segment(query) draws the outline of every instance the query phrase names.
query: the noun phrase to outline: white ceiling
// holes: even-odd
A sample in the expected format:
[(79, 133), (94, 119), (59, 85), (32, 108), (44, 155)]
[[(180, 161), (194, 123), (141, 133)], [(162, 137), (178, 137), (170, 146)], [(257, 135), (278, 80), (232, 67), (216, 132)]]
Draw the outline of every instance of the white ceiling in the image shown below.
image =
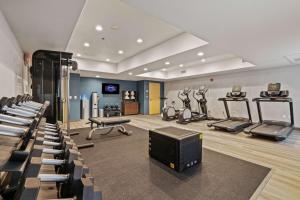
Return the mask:
[[(111, 62), (117, 63), (138, 53), (182, 33), (182, 31), (142, 12), (118, 0), (88, 0), (77, 23), (69, 43), (67, 50), (73, 52), (80, 53), (83, 58), (89, 58), (94, 60), (105, 61), (108, 57)], [(102, 32), (96, 32), (95, 27), (96, 25), (100, 25), (104, 28)], [(136, 42), (138, 38), (142, 38), (144, 42), (140, 44)], [(83, 46), (84, 42), (90, 43), (89, 49)], [(126, 53), (122, 55), (118, 55), (118, 50), (122, 50)], [(112, 27), (117, 27), (117, 30), (113, 29)]]
[(75, 25), (81, 12), (83, 6), (86, 0), (27, 0), (23, 1), (15, 0), (0, 0), (0, 7), (19, 43), (24, 52), (32, 53), (37, 50), (41, 49), (52, 50), (58, 50), (60, 51), (65, 50)]
[(212, 49), (218, 51), (232, 53), (241, 57), (246, 60), (251, 62), (260, 67), (270, 67), (292, 65), (285, 57), (286, 56), (300, 52), (300, 10), (300, 0), (294, 0), (228, 0), (224, 1), (214, 0), (191, 0), (187, 1), (177, 0), (172, 0), (172, 4), (167, 0), (123, 0), (131, 5), (165, 21), (166, 22), (191, 33), (209, 42)]
[[(0, 7), (22, 48), (26, 52), (32, 52), (39, 49), (44, 49), (64, 51), (68, 50), (75, 54), (79, 53), (83, 55), (77, 58), (81, 75), (94, 77), (98, 75), (108, 78), (139, 80), (170, 80), (230, 72), (235, 71), (294, 65), (296, 60), (300, 58), (300, 21), (300, 0), (253, 0), (249, 1), (237, 0), (220, 1), (216, 0), (191, 0), (187, 1), (175, 0), (85, 0), (50, 0), (28, 0), (24, 1), (12, 0), (0, 0)], [(94, 29), (97, 24), (102, 25), (103, 31), (99, 33)], [(141, 45), (135, 41), (141, 37), (144, 41)], [(83, 46), (84, 41), (90, 43), (89, 49)], [(203, 57), (197, 56), (198, 51), (205, 52)], [(117, 54), (118, 49), (125, 51), (123, 55)], [(171, 65), (165, 65), (165, 61), (169, 61)], [(202, 57), (206, 59), (205, 63), (201, 62)], [(178, 64), (185, 64), (181, 69)], [(109, 58), (109, 62), (104, 61)], [(161, 70), (166, 67), (166, 71)]]

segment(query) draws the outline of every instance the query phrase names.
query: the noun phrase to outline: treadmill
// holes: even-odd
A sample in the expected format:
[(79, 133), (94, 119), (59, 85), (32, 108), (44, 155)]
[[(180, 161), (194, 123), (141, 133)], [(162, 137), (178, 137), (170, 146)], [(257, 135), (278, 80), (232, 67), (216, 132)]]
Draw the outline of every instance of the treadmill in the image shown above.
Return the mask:
[[(209, 127), (213, 127), (216, 129), (218, 129), (233, 133), (237, 133), (242, 131), (245, 128), (251, 125), (252, 125), (252, 120), (249, 103), (248, 99), (246, 97), (246, 92), (242, 92), (241, 90), (241, 86), (233, 86), (232, 91), (233, 92), (228, 92), (225, 98), (220, 98), (217, 100), (225, 102), (224, 103), (227, 118), (226, 119), (211, 123), (206, 124)], [(228, 106), (228, 102), (245, 102), (246, 104), (248, 114), (248, 118), (238, 117), (231, 117)]]
[[(279, 83), (270, 83), (268, 86), (268, 90), (266, 91), (262, 91), (260, 94), (260, 98), (254, 98), (253, 101), (255, 101), (257, 105), (258, 114), (259, 118), (259, 123), (255, 124), (254, 125), (249, 127), (244, 130), (245, 133), (253, 136), (257, 135), (269, 137), (276, 139), (277, 141), (281, 141), (287, 138), (294, 128), (294, 120), (293, 107), (293, 103), (292, 99), (288, 97), (289, 95), (289, 91), (287, 90), (280, 90), (281, 84)], [(290, 122), (279, 121), (271, 120), (263, 120), (261, 109), (261, 105), (259, 104), (262, 102), (284, 102), (289, 103), (290, 111)]]

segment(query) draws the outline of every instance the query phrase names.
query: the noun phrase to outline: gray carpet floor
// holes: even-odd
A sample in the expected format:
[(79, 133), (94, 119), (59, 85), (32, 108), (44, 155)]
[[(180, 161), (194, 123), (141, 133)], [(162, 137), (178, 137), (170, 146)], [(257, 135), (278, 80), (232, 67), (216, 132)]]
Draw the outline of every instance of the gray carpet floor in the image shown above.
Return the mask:
[[(131, 136), (127, 136), (115, 131), (106, 136), (94, 135), (92, 140), (96, 147), (80, 150), (85, 161), (90, 168), (92, 174), (95, 178), (95, 183), (100, 187), (104, 200), (169, 200), (173, 199), (180, 200), (213, 199), (232, 200), (244, 200), (249, 199), (266, 176), (271, 169), (206, 149), (203, 149), (203, 162), (198, 166), (187, 170), (182, 173), (178, 173), (172, 170), (155, 160), (149, 158), (148, 151), (148, 131), (128, 125), (127, 128), (133, 132)], [(82, 144), (88, 142), (85, 138), (90, 128), (73, 130), (78, 131), (82, 134), (73, 137), (77, 144)]]

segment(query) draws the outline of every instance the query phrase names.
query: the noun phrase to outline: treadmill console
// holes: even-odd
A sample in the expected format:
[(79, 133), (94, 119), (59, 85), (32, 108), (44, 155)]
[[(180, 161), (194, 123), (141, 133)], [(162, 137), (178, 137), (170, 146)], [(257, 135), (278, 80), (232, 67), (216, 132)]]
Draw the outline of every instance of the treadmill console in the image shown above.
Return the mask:
[(279, 97), (288, 97), (289, 95), (289, 91), (287, 90), (280, 90), (281, 86), (281, 84), (279, 83), (271, 83), (269, 84), (268, 85), (268, 90), (266, 91), (262, 91), (260, 95), (262, 97), (276, 98)]
[(241, 86), (235, 85), (234, 87), (233, 85), (232, 91), (227, 93), (226, 97), (231, 98), (237, 97), (236, 98), (246, 97), (246, 92), (242, 92), (241, 90)]

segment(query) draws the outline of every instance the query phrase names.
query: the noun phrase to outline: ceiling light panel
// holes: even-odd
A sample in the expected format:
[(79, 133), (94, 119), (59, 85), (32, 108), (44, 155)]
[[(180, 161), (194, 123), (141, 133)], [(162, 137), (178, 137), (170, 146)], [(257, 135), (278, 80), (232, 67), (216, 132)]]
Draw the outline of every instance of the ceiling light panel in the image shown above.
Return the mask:
[(103, 27), (101, 25), (97, 25), (96, 24), (95, 29), (97, 32), (102, 32), (103, 31)]
[(140, 43), (138, 44), (143, 43), (143, 39), (142, 38), (138, 38), (137, 41), (137, 43)]
[(202, 56), (204, 56), (204, 53), (202, 52), (198, 52), (197, 55), (201, 57)]

